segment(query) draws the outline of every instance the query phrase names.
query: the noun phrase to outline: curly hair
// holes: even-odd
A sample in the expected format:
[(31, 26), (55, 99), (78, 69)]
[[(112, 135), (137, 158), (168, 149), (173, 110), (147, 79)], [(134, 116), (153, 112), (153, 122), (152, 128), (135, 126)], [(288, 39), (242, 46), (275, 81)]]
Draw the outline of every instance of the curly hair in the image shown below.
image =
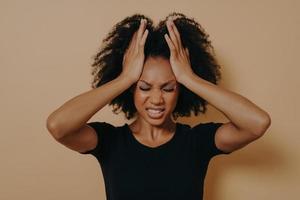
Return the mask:
[[(117, 23), (102, 42), (102, 46), (99, 51), (94, 57), (94, 61), (92, 65), (92, 76), (93, 74), (92, 88), (96, 88), (116, 78), (121, 74), (123, 57), (134, 33), (139, 27), (141, 17), (146, 19), (147, 23), (146, 27), (149, 32), (144, 48), (145, 60), (150, 56), (155, 57), (157, 56), (169, 59), (170, 55), (170, 50), (164, 38), (164, 34), (169, 34), (166, 26), (166, 22), (170, 17), (175, 24), (180, 34), (183, 47), (187, 47), (189, 51), (189, 55), (192, 69), (195, 74), (203, 79), (215, 84), (221, 79), (220, 66), (214, 57), (214, 50), (208, 37), (209, 36), (200, 25), (193, 18), (189, 18), (181, 13), (174, 12), (170, 14), (155, 27), (152, 20), (147, 16), (140, 14), (135, 14), (122, 20), (121, 22)], [(175, 109), (173, 110), (172, 115), (176, 121), (178, 116), (190, 116), (192, 110), (197, 117), (199, 112), (205, 113), (206, 109), (207, 101), (190, 91), (184, 85), (179, 84), (180, 91)], [(127, 120), (135, 116), (137, 111), (135, 107), (132, 90), (136, 84), (134, 84), (111, 101), (108, 105), (113, 106), (113, 113), (118, 114), (118, 110), (123, 111)]]

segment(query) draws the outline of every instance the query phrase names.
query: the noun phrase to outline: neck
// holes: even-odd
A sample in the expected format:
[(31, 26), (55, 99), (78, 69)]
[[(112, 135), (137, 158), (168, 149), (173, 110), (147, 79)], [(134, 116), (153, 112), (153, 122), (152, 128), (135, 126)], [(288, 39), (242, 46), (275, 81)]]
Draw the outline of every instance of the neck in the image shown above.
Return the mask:
[(160, 125), (156, 126), (149, 123), (143, 119), (139, 117), (138, 117), (136, 121), (135, 121), (130, 125), (133, 133), (134, 133), (141, 136), (141, 137), (146, 138), (150, 140), (156, 140), (166, 136), (168, 136), (174, 132), (175, 132), (176, 124), (176, 123), (171, 120), (172, 119), (167, 120)]

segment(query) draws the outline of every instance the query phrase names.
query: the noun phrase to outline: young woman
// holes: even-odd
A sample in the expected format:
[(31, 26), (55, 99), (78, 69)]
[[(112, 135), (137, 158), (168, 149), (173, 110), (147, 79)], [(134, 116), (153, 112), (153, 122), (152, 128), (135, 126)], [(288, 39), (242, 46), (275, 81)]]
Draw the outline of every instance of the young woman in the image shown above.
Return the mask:
[[(75, 97), (64, 104), (50, 115), (47, 120), (47, 128), (56, 140), (67, 147), (82, 154), (90, 154), (96, 157), (100, 164), (104, 178), (107, 200), (144, 199), (179, 199), (198, 200), (203, 198), (203, 185), (209, 161), (214, 156), (221, 154), (228, 154), (247, 145), (261, 137), (271, 124), (270, 115), (243, 96), (216, 85), (221, 76), (218, 65), (213, 55), (213, 49), (204, 30), (195, 20), (191, 19), (180, 13), (172, 13), (155, 27), (151, 19), (139, 14), (128, 17), (116, 25), (103, 42), (102, 48), (95, 57), (93, 89)], [(175, 122), (178, 116), (190, 116), (192, 110), (196, 115), (200, 112), (205, 113), (207, 102), (221, 111), (230, 121), (226, 123), (218, 122), (200, 123), (193, 127)], [(136, 118), (130, 125), (116, 126), (106, 122), (87, 122), (91, 117), (109, 103), (114, 106), (114, 112), (120, 109), (125, 113), (127, 119)]]

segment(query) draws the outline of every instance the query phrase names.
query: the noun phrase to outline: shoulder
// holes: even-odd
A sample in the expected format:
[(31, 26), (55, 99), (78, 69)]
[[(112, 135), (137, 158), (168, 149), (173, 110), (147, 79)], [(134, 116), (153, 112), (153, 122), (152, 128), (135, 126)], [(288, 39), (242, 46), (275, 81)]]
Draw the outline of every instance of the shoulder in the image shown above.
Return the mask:
[(102, 121), (91, 121), (93, 122), (88, 122), (87, 125), (95, 130), (98, 136), (103, 137), (112, 137), (117, 131), (119, 127), (111, 123)]

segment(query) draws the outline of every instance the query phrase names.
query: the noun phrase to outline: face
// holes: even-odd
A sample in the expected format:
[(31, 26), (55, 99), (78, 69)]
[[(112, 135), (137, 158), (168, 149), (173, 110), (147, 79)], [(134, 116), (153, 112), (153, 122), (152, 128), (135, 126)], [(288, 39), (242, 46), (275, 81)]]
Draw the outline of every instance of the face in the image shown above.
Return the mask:
[(142, 117), (144, 120), (153, 125), (159, 125), (167, 120), (171, 120), (171, 115), (176, 106), (177, 100), (179, 93), (179, 85), (172, 70), (169, 60), (161, 57), (149, 57), (146, 61), (140, 78), (136, 84), (134, 92), (134, 103), (138, 113), (138, 117)]

